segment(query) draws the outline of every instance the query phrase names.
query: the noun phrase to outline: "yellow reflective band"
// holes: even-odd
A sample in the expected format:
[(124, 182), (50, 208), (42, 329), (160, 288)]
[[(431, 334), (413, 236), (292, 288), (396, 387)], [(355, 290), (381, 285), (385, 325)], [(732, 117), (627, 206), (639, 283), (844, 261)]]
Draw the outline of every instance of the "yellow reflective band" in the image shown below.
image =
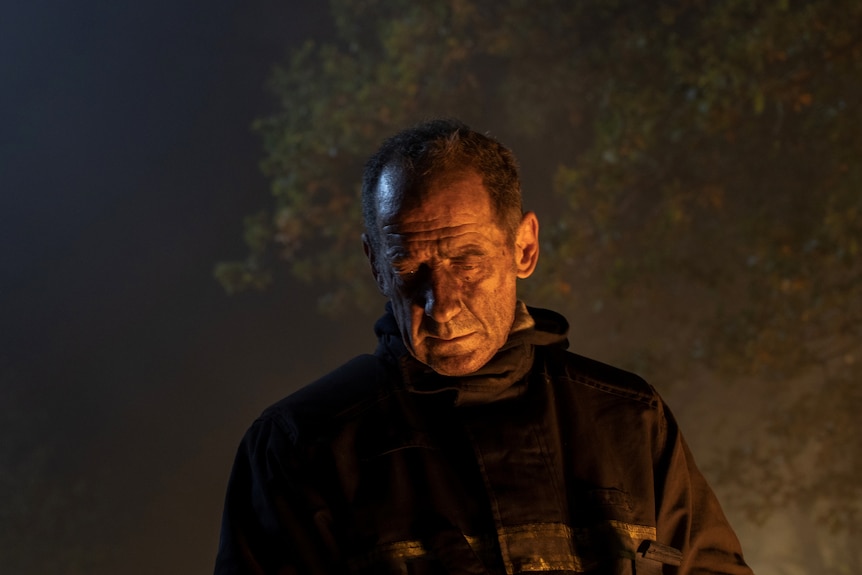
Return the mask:
[(656, 528), (612, 520), (600, 523), (590, 528), (573, 528), (561, 523), (529, 524), (503, 528), (499, 534), (505, 567), (508, 574), (562, 570), (585, 572), (595, 568), (608, 554), (623, 558), (633, 558), (638, 545), (645, 539), (655, 540)]
[[(403, 540), (379, 545), (366, 555), (355, 557), (349, 560), (349, 567), (351, 572), (362, 572), (373, 566), (387, 565), (391, 568), (419, 559), (431, 559), (435, 557), (431, 552), (427, 550), (422, 542), (418, 540)], [(485, 559), (496, 554), (495, 542), (489, 537), (465, 536), (466, 541), (479, 557)]]
[[(504, 527), (497, 533), (504, 567), (509, 575), (517, 573), (559, 571), (586, 572), (597, 567), (600, 561), (610, 556), (633, 559), (636, 551), (642, 540), (656, 540), (656, 527), (639, 525), (613, 520), (609, 520), (587, 528), (572, 528), (562, 523), (539, 523)], [(406, 563), (422, 559), (430, 560), (435, 558), (419, 540), (404, 540), (379, 545), (366, 555), (355, 557), (349, 562), (351, 572), (362, 572), (377, 566), (387, 565), (390, 572), (406, 572)], [(465, 536), (470, 547), (484, 560), (497, 552), (495, 543), (488, 537)]]

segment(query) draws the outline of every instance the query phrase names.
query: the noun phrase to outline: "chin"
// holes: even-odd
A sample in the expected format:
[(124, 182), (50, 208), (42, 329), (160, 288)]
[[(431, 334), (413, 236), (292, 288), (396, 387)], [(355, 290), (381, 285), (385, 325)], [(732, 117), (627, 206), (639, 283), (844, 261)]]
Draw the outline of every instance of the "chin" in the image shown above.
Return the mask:
[(427, 365), (440, 375), (456, 377), (469, 375), (481, 369), (487, 362), (491, 358), (478, 358), (471, 354), (462, 356), (430, 357), (423, 361)]

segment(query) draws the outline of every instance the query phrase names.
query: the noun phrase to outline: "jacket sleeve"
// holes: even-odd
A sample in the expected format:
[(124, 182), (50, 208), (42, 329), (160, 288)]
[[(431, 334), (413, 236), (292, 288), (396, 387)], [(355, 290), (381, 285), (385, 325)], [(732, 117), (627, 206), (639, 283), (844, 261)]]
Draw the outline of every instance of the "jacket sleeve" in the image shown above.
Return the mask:
[(682, 561), (678, 571), (672, 571), (681, 575), (702, 575), (711, 574), (734, 575), (752, 575), (752, 571), (744, 561), (740, 544), (724, 514), (714, 493), (695, 463), (692, 455), (670, 411), (661, 403), (664, 413), (664, 448), (661, 453), (655, 477), (657, 525), (658, 541), (682, 551)]
[(282, 425), (273, 416), (257, 420), (243, 438), (238, 450), (228, 484), (215, 569), (215, 575), (277, 574), (282, 575), (331, 573), (334, 556), (326, 541), (327, 513), (316, 495), (301, 487), (305, 483), (300, 474), (296, 448)]

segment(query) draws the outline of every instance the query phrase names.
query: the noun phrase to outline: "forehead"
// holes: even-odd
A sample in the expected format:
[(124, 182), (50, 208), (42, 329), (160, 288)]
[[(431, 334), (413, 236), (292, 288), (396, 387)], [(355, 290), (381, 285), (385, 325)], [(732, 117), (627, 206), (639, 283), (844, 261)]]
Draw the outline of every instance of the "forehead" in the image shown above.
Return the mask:
[(439, 176), (430, 181), (407, 185), (399, 169), (395, 168), (387, 168), (381, 175), (376, 194), (378, 223), (385, 232), (389, 229), (403, 225), (419, 225), (423, 222), (432, 227), (441, 227), (466, 224), (493, 225), (497, 227), (490, 195), (484, 185), (481, 177), (474, 171), (462, 171), (454, 174)]

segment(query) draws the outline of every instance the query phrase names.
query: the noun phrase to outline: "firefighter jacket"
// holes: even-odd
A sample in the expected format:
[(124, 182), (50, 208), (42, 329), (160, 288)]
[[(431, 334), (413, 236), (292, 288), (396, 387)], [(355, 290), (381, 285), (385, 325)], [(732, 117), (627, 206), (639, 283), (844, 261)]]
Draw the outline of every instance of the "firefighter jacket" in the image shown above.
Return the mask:
[(436, 375), (407, 354), (391, 313), (375, 325), (380, 342), (376, 354), (361, 356), (267, 409), (248, 431), (239, 448), (228, 486), (215, 574), (503, 574), (536, 573), (640, 574), (749, 574), (737, 540), (708, 484), (699, 472), (671, 414), (654, 389), (637, 376), (565, 351), (567, 324), (559, 314), (520, 305), (510, 339), (486, 367), (465, 379)]

